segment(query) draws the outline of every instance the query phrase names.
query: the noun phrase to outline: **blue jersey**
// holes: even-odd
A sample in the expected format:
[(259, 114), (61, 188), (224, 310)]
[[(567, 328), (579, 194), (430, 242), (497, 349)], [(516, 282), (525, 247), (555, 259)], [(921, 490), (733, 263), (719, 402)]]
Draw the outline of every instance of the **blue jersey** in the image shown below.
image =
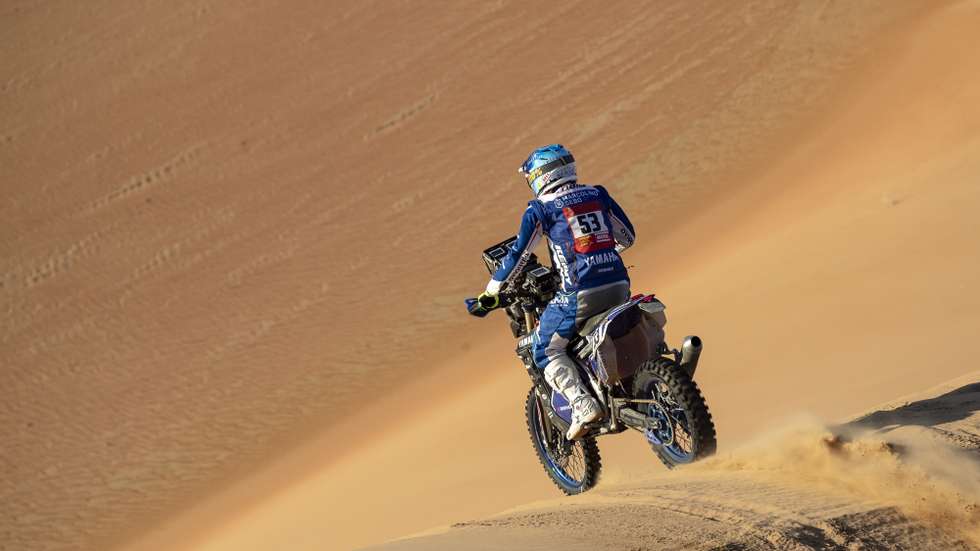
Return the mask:
[(619, 253), (632, 245), (635, 239), (634, 229), (625, 213), (602, 186), (569, 185), (531, 201), (523, 216), (518, 236), (487, 287), (487, 292), (496, 294), (523, 270), (534, 248), (543, 234), (548, 236), (552, 262), (561, 277), (563, 292), (574, 292), (620, 281), (628, 281), (628, 275)]

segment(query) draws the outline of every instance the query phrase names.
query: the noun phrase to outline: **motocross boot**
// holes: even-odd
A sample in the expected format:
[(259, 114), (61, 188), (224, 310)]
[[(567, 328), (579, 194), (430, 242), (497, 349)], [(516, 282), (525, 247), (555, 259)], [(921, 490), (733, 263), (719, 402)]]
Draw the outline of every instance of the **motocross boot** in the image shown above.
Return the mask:
[(585, 431), (585, 425), (598, 419), (602, 416), (602, 410), (597, 402), (584, 386), (572, 360), (566, 356), (555, 358), (546, 366), (544, 371), (545, 379), (552, 388), (564, 396), (572, 408), (572, 422), (566, 435), (567, 440), (574, 440), (580, 438)]

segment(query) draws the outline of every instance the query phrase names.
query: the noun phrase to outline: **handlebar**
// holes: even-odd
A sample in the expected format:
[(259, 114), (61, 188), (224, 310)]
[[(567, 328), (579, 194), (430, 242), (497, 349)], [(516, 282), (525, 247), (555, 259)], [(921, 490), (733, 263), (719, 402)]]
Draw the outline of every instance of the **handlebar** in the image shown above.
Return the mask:
[[(475, 298), (469, 298), (465, 300), (468, 312), (477, 317), (485, 317), (491, 311), (497, 309), (507, 309), (516, 304), (524, 304), (524, 310), (544, 307), (548, 296), (542, 296), (542, 292), (528, 281), (521, 280), (517, 282), (512, 282), (495, 297), (485, 295)], [(518, 312), (510, 312), (511, 318), (522, 315)]]

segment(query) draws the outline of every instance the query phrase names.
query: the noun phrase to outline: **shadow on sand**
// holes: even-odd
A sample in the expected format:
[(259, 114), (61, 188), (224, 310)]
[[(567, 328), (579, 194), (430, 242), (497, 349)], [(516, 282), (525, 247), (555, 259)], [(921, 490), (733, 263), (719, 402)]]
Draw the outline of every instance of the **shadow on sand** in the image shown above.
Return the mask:
[(891, 410), (882, 410), (867, 414), (849, 423), (851, 427), (886, 431), (901, 425), (916, 425), (930, 428), (967, 419), (980, 410), (980, 382), (975, 382), (933, 398), (911, 402)]

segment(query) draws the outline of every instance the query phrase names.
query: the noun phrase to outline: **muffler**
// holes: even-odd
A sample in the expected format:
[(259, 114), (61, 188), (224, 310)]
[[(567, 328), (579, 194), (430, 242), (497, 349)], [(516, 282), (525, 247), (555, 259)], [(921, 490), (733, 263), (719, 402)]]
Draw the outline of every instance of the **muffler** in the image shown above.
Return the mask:
[(702, 340), (697, 336), (687, 336), (684, 340), (681, 349), (680, 367), (686, 371), (692, 379), (696, 370), (703, 345)]

